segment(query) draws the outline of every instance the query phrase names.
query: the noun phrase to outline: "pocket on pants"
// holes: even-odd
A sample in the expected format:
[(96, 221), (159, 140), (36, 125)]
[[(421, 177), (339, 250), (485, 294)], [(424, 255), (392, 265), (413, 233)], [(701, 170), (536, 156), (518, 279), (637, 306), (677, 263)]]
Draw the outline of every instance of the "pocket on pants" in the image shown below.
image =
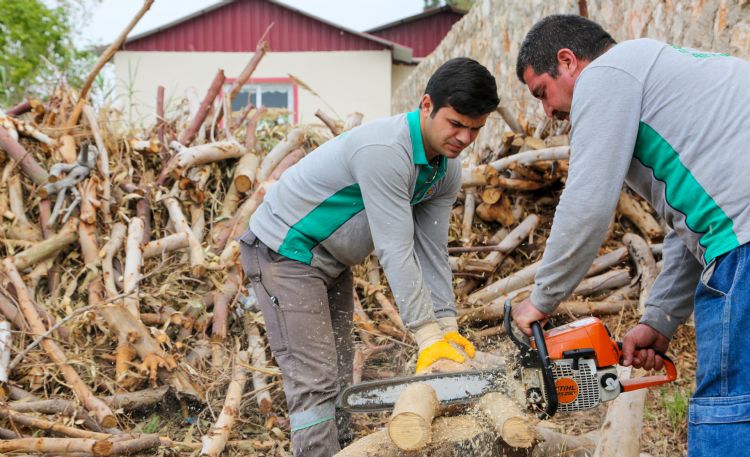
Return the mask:
[(745, 422), (750, 422), (750, 395), (738, 395), (740, 396), (717, 397), (700, 397), (690, 399), (689, 410), (689, 423), (697, 425), (704, 424), (725, 424)]

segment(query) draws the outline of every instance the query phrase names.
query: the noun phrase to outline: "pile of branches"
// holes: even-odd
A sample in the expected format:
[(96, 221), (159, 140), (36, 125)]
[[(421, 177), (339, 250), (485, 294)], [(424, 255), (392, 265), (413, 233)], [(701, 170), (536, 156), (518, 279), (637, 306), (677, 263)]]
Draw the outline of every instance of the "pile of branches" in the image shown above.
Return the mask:
[[(288, 114), (250, 106), (238, 113), (230, 111), (231, 102), (266, 53), (264, 39), (238, 79), (220, 96), (226, 79), (220, 69), (203, 98), (189, 94), (169, 116), (165, 114), (163, 86), (156, 95), (156, 125), (147, 129), (125, 131), (115, 109), (88, 107), (86, 86), (78, 94), (62, 82), (45, 103), (33, 99), (0, 113), (0, 220), (2, 267), (0, 283), (0, 453), (21, 452), (49, 455), (154, 455), (157, 448), (219, 456), (225, 448), (282, 455), (289, 443), (281, 377), (268, 352), (263, 321), (244, 282), (237, 241), (270, 186), (290, 167), (323, 142), (363, 121), (358, 112), (341, 121), (318, 111), (323, 127), (290, 125)], [(502, 361), (488, 352), (492, 335), (499, 335), (505, 298), (520, 299), (528, 294), (566, 174), (569, 153), (565, 122), (530, 125), (499, 109), (510, 129), (491, 151), (470, 151), (464, 162), (463, 189), (452, 216), (450, 250), (461, 326), (487, 354), (482, 358), (493, 367)], [(641, 307), (658, 267), (661, 227), (646, 204), (624, 190), (604, 249), (572, 300), (559, 307), (559, 312), (576, 315), (615, 313), (626, 307)], [(355, 270), (355, 382), (413, 372), (415, 347), (404, 327), (375, 257)], [(150, 411), (174, 411), (173, 427), (158, 432), (138, 422)], [(531, 440), (506, 442), (510, 447), (552, 445), (550, 435), (535, 422)], [(503, 435), (479, 426), (488, 439), (458, 441), (497, 444)], [(596, 445), (621, 446), (602, 434), (599, 440), (586, 440), (586, 450)], [(426, 439), (423, 446), (437, 446), (447, 441)], [(494, 407), (494, 429), (502, 429)], [(351, 447), (349, 455), (370, 455)], [(388, 443), (374, 447), (383, 456)], [(462, 429), (449, 422), (444, 430)], [(624, 419), (616, 419), (622, 432)], [(627, 268), (628, 257), (636, 268)]]

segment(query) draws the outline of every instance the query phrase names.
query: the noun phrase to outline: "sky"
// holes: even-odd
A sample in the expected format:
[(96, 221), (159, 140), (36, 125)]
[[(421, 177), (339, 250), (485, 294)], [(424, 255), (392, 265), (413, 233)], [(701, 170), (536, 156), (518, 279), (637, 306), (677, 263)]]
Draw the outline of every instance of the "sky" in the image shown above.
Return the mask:
[[(424, 4), (424, 0), (277, 0), (283, 3), (329, 21), (357, 31), (362, 31), (421, 12)], [(108, 44), (116, 38), (143, 5), (141, 0), (102, 0), (90, 13), (90, 19), (78, 38), (82, 45), (97, 45)], [(218, 0), (155, 0), (154, 4), (129, 35), (137, 35), (218, 3)]]

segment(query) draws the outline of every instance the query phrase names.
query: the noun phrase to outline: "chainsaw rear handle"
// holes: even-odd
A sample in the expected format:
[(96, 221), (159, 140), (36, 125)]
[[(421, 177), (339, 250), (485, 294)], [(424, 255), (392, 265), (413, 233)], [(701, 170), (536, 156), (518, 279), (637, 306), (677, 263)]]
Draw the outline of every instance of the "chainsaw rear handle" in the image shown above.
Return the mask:
[[(627, 392), (673, 382), (677, 377), (677, 371), (673, 361), (670, 357), (660, 351), (654, 350), (656, 354), (662, 358), (664, 363), (664, 368), (665, 374), (661, 375), (645, 376), (620, 381), (623, 392)], [(619, 351), (622, 351), (622, 342), (617, 341)]]

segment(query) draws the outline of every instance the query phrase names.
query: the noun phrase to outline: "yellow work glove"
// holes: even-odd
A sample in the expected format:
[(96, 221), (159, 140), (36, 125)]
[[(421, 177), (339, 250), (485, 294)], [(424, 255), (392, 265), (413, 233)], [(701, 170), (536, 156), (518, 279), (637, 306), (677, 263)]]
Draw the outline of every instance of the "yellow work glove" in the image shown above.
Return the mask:
[(465, 357), (446, 340), (441, 340), (432, 344), (420, 352), (418, 358), (416, 368), (416, 373), (418, 374), (428, 368), (434, 363), (440, 359), (448, 359), (460, 364), (465, 361)]
[(443, 331), (438, 323), (433, 321), (425, 324), (421, 326), (414, 331), (414, 338), (419, 347), (419, 353), (416, 368), (416, 374), (421, 372), (440, 359), (448, 359), (458, 363), (463, 363), (465, 359), (443, 336)]
[(467, 339), (460, 334), (458, 330), (458, 326), (456, 318), (453, 316), (448, 317), (444, 317), (437, 320), (443, 332), (444, 339), (461, 347), (470, 358), (474, 358), (476, 351), (475, 346)]

